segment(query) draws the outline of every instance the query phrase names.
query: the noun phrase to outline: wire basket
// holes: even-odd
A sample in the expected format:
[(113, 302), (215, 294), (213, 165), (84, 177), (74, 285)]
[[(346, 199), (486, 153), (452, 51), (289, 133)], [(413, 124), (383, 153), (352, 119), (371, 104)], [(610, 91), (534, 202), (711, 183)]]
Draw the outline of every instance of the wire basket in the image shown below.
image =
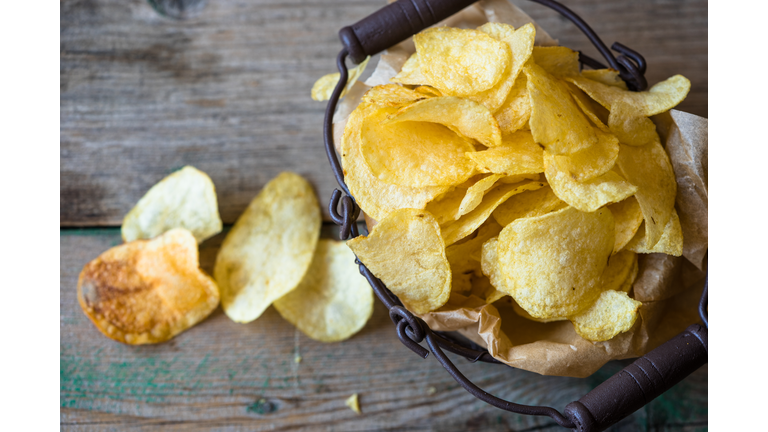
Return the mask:
[[(379, 300), (386, 306), (402, 343), (422, 358), (427, 358), (431, 352), (454, 379), (471, 394), (481, 400), (500, 409), (521, 414), (549, 416), (562, 427), (591, 432), (604, 430), (656, 398), (706, 363), (708, 357), (707, 278), (698, 307), (704, 326), (693, 324), (681, 333), (637, 360), (578, 400), (567, 405), (562, 413), (551, 407), (521, 405), (498, 398), (482, 390), (465, 377), (448, 358), (444, 351), (452, 352), (473, 362), (502, 363), (495, 359), (483, 348), (450, 333), (433, 331), (422, 319), (413, 315), (362, 262), (356, 260), (362, 275), (367, 279)], [(348, 80), (347, 57), (356, 64), (402, 41), (471, 5), (477, 0), (398, 0), (353, 25), (340, 29), (339, 36), (344, 47), (336, 58), (340, 79), (328, 103), (324, 120), (324, 144), (330, 164), (341, 190), (334, 190), (330, 202), (329, 211), (334, 222), (340, 226), (340, 238), (344, 240), (360, 235), (356, 222), (361, 212), (344, 181), (343, 171), (334, 147), (332, 119), (342, 91)], [(574, 23), (594, 45), (611, 68), (617, 70), (631, 91), (641, 91), (647, 88), (645, 59), (637, 52), (617, 42), (608, 48), (586, 22), (568, 8), (553, 0), (531, 0), (556, 11)], [(582, 65), (597, 69), (607, 66), (579, 52), (579, 60)], [(611, 49), (620, 55), (614, 56)]]

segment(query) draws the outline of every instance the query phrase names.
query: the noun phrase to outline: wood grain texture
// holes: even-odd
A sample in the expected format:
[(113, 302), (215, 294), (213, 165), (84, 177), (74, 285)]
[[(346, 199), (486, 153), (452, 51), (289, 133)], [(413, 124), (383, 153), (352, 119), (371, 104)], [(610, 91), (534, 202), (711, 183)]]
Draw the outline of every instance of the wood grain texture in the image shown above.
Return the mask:
[[(60, 30), (60, 222), (62, 226), (116, 226), (149, 187), (174, 170), (189, 163), (208, 173), (216, 184), (223, 222), (232, 223), (266, 182), (284, 170), (296, 171), (312, 181), (324, 208), (335, 185), (322, 147), (321, 132), (324, 103), (311, 101), (309, 94), (314, 80), (334, 70), (335, 55), (341, 49), (336, 34), (338, 29), (370, 14), (383, 4), (384, 0), (247, 0), (214, 0), (188, 20), (173, 20), (160, 15), (144, 0), (61, 0)], [(563, 2), (587, 20), (608, 45), (617, 40), (644, 54), (649, 64), (647, 77), (651, 84), (679, 72), (694, 83), (690, 95), (678, 108), (707, 117), (707, 0), (574, 0)], [(564, 45), (596, 55), (583, 36), (569, 21), (535, 3), (520, 1), (520, 5)]]
[[(323, 431), (564, 431), (548, 418), (522, 416), (497, 410), (475, 399), (455, 383), (432, 356), (423, 361), (400, 344), (384, 307), (377, 301), (372, 319), (360, 333), (341, 343), (327, 344), (311, 341), (278, 315), (272, 307), (254, 323), (244, 325), (231, 322), (219, 308), (206, 320), (168, 342), (153, 346), (127, 346), (103, 337), (82, 312), (76, 298), (77, 276), (84, 265), (107, 249), (121, 243), (118, 229), (62, 230), (60, 238), (61, 268), (60, 293), (60, 415), (62, 431), (130, 430)], [(450, 354), (461, 370), (477, 385), (495, 395), (523, 404), (546, 404), (560, 410), (629, 363), (612, 361), (588, 379), (547, 377), (498, 365), (471, 364)], [(706, 431), (708, 375), (706, 366), (651, 403), (613, 427), (611, 431)], [(223, 233), (201, 245), (201, 266), (210, 273)], [(344, 405), (345, 398), (359, 392), (362, 415), (357, 415)], [(293, 362), (296, 354), (303, 356), (300, 364)]]

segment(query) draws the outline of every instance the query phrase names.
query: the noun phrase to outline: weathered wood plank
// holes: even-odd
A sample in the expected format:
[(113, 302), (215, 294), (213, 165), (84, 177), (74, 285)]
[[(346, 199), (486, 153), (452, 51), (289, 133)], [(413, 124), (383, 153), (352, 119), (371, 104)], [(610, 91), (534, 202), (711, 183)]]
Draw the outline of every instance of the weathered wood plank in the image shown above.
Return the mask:
[[(231, 224), (265, 183), (284, 169), (299, 172), (313, 183), (324, 205), (335, 185), (321, 145), (321, 124), (325, 104), (311, 101), (308, 93), (315, 79), (334, 70), (334, 58), (340, 47), (336, 34), (338, 28), (356, 21), (382, 6), (384, 0), (343, 0), (332, 2), (316, 0), (278, 1), (213, 0), (194, 18), (181, 22), (159, 16), (144, 0), (65, 0), (61, 2), (60, 97), (60, 222), (62, 226), (115, 226), (152, 184), (179, 167), (189, 163), (210, 174), (217, 187), (222, 218)], [(652, 83), (679, 72), (693, 81), (692, 92), (679, 108), (700, 115), (707, 116), (707, 0), (666, 1), (660, 0), (632, 1), (573, 0), (565, 2), (588, 21), (608, 45), (617, 40), (643, 53), (649, 64), (647, 76)], [(572, 25), (553, 12), (530, 2), (519, 2), (536, 20), (564, 45), (594, 53), (583, 36)]]
[[(62, 430), (122, 430), (129, 427), (138, 430), (254, 430), (360, 431), (369, 430), (502, 431), (535, 430), (553, 432), (563, 430), (550, 420), (502, 412), (475, 399), (456, 384), (433, 357), (423, 361), (400, 344), (384, 307), (377, 302), (372, 320), (358, 335), (343, 343), (325, 344), (309, 340), (270, 308), (259, 320), (247, 325), (233, 323), (218, 309), (204, 322), (162, 345), (133, 347), (114, 342), (101, 335), (82, 312), (76, 298), (76, 281), (82, 266), (108, 248), (121, 243), (118, 229), (63, 230), (60, 239), (60, 369), (60, 417)], [(547, 404), (560, 410), (623, 367), (628, 362), (612, 362), (588, 379), (546, 377), (498, 365), (472, 364), (452, 356), (462, 371), (481, 388), (506, 399), (526, 404)], [(698, 431), (707, 430), (707, 370), (706, 366), (615, 427), (611, 430)], [(202, 244), (201, 259), (203, 268), (210, 272), (223, 234)], [(356, 415), (343, 404), (351, 393), (359, 393), (363, 415)], [(299, 365), (293, 361), (297, 352), (303, 359)]]

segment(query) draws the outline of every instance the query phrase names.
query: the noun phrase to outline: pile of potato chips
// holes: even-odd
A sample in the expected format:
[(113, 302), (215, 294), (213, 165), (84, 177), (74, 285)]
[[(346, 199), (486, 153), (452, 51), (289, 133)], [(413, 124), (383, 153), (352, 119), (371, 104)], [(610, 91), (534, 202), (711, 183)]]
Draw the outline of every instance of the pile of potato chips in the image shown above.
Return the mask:
[(474, 30), (444, 27), (430, 28), (414, 36), (416, 51), (389, 84), (371, 88), (347, 120), (340, 149), (346, 184), (364, 212), (377, 222), (368, 236), (349, 240), (350, 248), (412, 312), (422, 314), (441, 308), (453, 292), (480, 297), (489, 303), (512, 304), (519, 315), (538, 321), (570, 320), (580, 336), (593, 341), (605, 341), (633, 327), (640, 304), (628, 295), (637, 272), (637, 253), (663, 253), (679, 256), (682, 251), (682, 231), (674, 205), (677, 185), (672, 167), (650, 116), (665, 112), (684, 100), (691, 83), (679, 74), (643, 92), (631, 92), (613, 69), (581, 71), (577, 53), (565, 47), (534, 47), (535, 29), (531, 23), (516, 29), (505, 23), (488, 23)]
[(130, 344), (161, 343), (203, 320), (221, 303), (226, 314), (236, 322), (249, 322), (257, 318), (273, 303), (283, 317), (313, 339), (329, 342), (345, 340), (361, 330), (372, 314), (373, 294), (366, 280), (360, 276), (352, 253), (341, 241), (319, 240), (321, 219), (319, 207), (310, 184), (297, 174), (283, 173), (271, 181), (252, 202), (228, 234), (217, 257), (213, 279), (199, 268), (198, 244), (222, 231), (213, 181), (204, 173), (188, 165), (167, 177), (150, 189), (125, 218), (122, 228), (125, 244), (110, 249), (84, 267), (78, 281), (78, 298), (84, 311), (102, 333), (113, 339)]

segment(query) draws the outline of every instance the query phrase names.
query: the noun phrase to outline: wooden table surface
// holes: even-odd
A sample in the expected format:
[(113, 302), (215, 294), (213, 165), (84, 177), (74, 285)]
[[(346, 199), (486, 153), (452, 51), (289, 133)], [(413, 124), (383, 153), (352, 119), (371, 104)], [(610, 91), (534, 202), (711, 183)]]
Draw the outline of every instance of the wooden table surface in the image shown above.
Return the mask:
[[(335, 32), (378, 9), (384, 0), (212, 0), (185, 20), (163, 17), (144, 0), (61, 0), (60, 225), (60, 324), (60, 414), (62, 430), (166, 429), (171, 430), (319, 430), (564, 431), (548, 418), (527, 417), (499, 411), (471, 397), (451, 379), (434, 358), (420, 359), (400, 344), (384, 307), (377, 302), (372, 319), (360, 333), (343, 343), (325, 344), (309, 340), (270, 308), (259, 320), (246, 325), (233, 323), (218, 309), (208, 319), (169, 342), (153, 346), (130, 347), (104, 338), (83, 314), (76, 300), (76, 281), (82, 266), (110, 247), (121, 243), (119, 228), (123, 216), (154, 183), (181, 166), (191, 164), (208, 173), (216, 184), (221, 214), (225, 224), (231, 224), (266, 182), (284, 170), (297, 171), (312, 182), (324, 207), (335, 185), (322, 148), (321, 127), (324, 104), (310, 100), (309, 91), (315, 79), (334, 70), (335, 55), (341, 49)], [(707, 117), (707, 2), (703, 0), (572, 0), (563, 2), (587, 20), (608, 45), (617, 40), (642, 53), (648, 61), (647, 79), (652, 84), (679, 72), (692, 80), (692, 91), (678, 109)], [(498, 365), (472, 364), (452, 356), (466, 376), (491, 393), (524, 404), (546, 404), (561, 410), (629, 362), (612, 362), (588, 379), (547, 377)], [(707, 366), (616, 426), (612, 430), (695, 431), (707, 429)], [(562, 44), (597, 55), (573, 26), (553, 12), (531, 2), (517, 2)], [(210, 273), (223, 233), (201, 245), (202, 267)], [(362, 414), (357, 415), (344, 405), (345, 398), (359, 392)]]

